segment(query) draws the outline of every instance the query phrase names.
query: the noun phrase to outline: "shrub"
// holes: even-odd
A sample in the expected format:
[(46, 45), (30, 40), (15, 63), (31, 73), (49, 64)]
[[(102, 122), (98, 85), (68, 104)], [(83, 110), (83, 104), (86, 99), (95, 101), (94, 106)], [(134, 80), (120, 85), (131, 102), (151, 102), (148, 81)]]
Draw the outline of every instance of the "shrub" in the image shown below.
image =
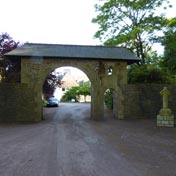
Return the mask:
[(108, 109), (113, 109), (113, 89), (107, 89), (105, 93), (105, 104)]
[(62, 97), (61, 100), (61, 102), (67, 102), (73, 100), (71, 99), (75, 99), (76, 102), (77, 100), (77, 92), (79, 91), (79, 87), (72, 87), (71, 89), (66, 92), (65, 93)]

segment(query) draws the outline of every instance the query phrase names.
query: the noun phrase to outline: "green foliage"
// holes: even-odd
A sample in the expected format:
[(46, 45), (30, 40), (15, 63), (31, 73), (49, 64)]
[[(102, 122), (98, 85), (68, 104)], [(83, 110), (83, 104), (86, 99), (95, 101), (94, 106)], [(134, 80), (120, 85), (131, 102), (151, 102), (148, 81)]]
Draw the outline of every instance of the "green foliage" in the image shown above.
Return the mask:
[(72, 87), (71, 89), (66, 92), (65, 93), (62, 97), (61, 100), (61, 102), (65, 102), (70, 101), (73, 99), (75, 99), (77, 102), (77, 97), (79, 89), (79, 88), (77, 85), (76, 87)]
[(168, 25), (166, 33), (165, 31), (165, 35), (162, 42), (162, 43), (164, 47), (164, 55), (162, 65), (163, 69), (164, 69), (172, 75), (175, 75), (176, 77), (176, 18), (173, 18), (168, 20)]
[(79, 88), (78, 93), (77, 91), (78, 95), (77, 93), (78, 96), (83, 95), (84, 95), (84, 100), (86, 103), (86, 96), (91, 94), (90, 89), (90, 84), (88, 83), (84, 83), (80, 85)]
[(97, 17), (92, 20), (93, 23), (97, 23), (99, 26), (99, 30), (96, 32), (95, 37), (100, 39), (106, 45), (110, 45), (114, 46), (118, 45), (120, 46), (124, 46), (128, 48), (135, 53), (142, 59), (142, 63), (145, 63), (146, 55), (151, 49), (152, 44), (158, 41), (158, 35), (160, 35), (159, 31), (163, 30), (167, 23), (167, 21), (164, 16), (164, 13), (157, 15), (156, 16), (155, 11), (165, 3), (167, 4), (167, 7), (171, 7), (168, 0), (109, 0), (98, 0), (101, 2), (95, 6), (96, 10), (98, 13)]
[(15, 42), (10, 35), (6, 33), (2, 33), (1, 35), (0, 33), (0, 82), (20, 82), (20, 77), (21, 63), (19, 58), (8, 59), (4, 57), (4, 53), (5, 54), (9, 52), (18, 47), (19, 43), (20, 42)]
[(113, 89), (107, 89), (104, 96), (105, 102), (105, 104), (108, 109), (113, 109)]
[(43, 106), (46, 107), (47, 105), (47, 101), (48, 100), (44, 99), (42, 101)]
[(50, 73), (45, 80), (43, 86), (43, 94), (45, 99), (47, 99), (53, 96), (55, 90), (57, 86), (60, 86), (62, 84), (60, 79), (59, 78), (59, 77), (54, 74), (54, 71)]
[(90, 95), (90, 84), (88, 83), (84, 83), (80, 85), (79, 88), (78, 95)]
[[(141, 62), (137, 65), (131, 66), (128, 71), (128, 79), (129, 83), (175, 83), (176, 73), (176, 17), (169, 20), (165, 18), (164, 10), (171, 7), (169, 0), (103, 0), (99, 0), (99, 3), (95, 7), (97, 12), (97, 16), (92, 20), (93, 23), (97, 23), (99, 25), (99, 29), (94, 36), (102, 41), (103, 41), (105, 45), (117, 46), (122, 46), (126, 47), (136, 54), (140, 59), (141, 57)], [(162, 42), (165, 48), (164, 58), (158, 57), (156, 53), (152, 49), (153, 43)], [(161, 37), (162, 33), (165, 35), (164, 39)], [(162, 12), (161, 7), (164, 7)]]
[(75, 99), (77, 102), (80, 95), (84, 95), (85, 96), (84, 100), (85, 99), (86, 102), (86, 97), (88, 95), (90, 95), (90, 84), (88, 83), (84, 83), (79, 86), (73, 87), (68, 91), (64, 94), (61, 100), (61, 101), (65, 102), (68, 101), (72, 101), (70, 100)]
[(128, 83), (170, 83), (171, 80), (169, 80), (167, 73), (163, 72), (163, 70), (153, 65), (140, 65), (142, 66), (132, 65), (128, 70)]

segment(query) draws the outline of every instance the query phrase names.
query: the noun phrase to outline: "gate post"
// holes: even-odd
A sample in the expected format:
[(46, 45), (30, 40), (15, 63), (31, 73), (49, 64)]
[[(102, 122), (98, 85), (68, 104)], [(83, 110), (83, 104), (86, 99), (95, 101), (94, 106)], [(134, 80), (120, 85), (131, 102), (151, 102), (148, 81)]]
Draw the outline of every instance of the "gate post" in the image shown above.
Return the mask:
[(123, 85), (127, 84), (127, 62), (120, 62), (116, 64), (115, 67), (116, 74), (115, 75), (116, 79), (115, 77), (116, 82), (114, 90), (113, 100), (114, 100), (113, 105), (114, 109), (113, 107), (113, 114), (115, 119), (124, 119), (124, 114), (125, 116), (124, 112), (125, 112), (124, 106), (125, 98), (124, 100), (123, 89)]
[(94, 120), (103, 120), (104, 118), (104, 95), (102, 90), (100, 86), (94, 87), (92, 85), (91, 104), (91, 119)]
[(41, 63), (42, 63), (40, 59), (28, 59), (22, 58), (21, 61), (21, 83), (25, 83), (30, 88), (33, 93), (33, 97), (29, 97), (32, 99), (33, 99), (33, 107), (31, 107), (31, 111), (35, 114), (33, 117), (29, 117), (30, 120), (28, 121), (39, 121), (41, 120), (43, 115), (42, 108), (42, 101), (41, 80)]

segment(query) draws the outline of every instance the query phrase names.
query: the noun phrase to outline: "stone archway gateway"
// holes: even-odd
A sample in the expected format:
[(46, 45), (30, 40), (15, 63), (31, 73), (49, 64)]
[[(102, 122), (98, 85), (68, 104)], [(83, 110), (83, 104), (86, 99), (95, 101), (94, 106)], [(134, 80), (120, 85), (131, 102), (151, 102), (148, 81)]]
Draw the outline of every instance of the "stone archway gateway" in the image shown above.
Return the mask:
[(122, 89), (122, 85), (127, 84), (127, 65), (140, 61), (141, 60), (125, 48), (119, 47), (92, 46), (67, 45), (45, 44), (32, 44), (28, 43), (6, 54), (6, 57), (12, 58), (17, 58), (21, 59), (21, 84), (24, 84), (33, 91), (33, 97), (31, 97), (34, 101), (35, 106), (34, 110), (35, 114), (31, 121), (40, 121), (42, 118), (42, 104), (41, 100), (43, 83), (48, 73), (56, 68), (64, 66), (72, 66), (80, 69), (87, 75), (91, 82), (92, 87), (91, 90), (91, 119), (95, 120), (99, 120), (103, 119), (104, 115), (104, 93), (106, 89), (110, 87), (114, 89), (114, 102), (113, 106), (114, 108), (113, 112), (115, 118), (120, 119), (124, 119), (124, 98)]

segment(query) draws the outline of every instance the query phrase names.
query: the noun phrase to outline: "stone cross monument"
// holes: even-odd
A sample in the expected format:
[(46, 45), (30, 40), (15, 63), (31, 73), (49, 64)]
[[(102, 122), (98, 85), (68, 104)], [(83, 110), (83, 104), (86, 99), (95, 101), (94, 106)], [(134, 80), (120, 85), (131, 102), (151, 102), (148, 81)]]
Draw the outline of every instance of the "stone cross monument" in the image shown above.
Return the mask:
[(159, 115), (157, 115), (157, 126), (161, 126), (174, 127), (174, 115), (172, 113), (171, 109), (168, 108), (168, 104), (170, 92), (169, 91), (167, 88), (168, 87), (165, 87), (161, 90), (160, 95), (164, 98), (162, 99), (163, 101), (163, 106), (159, 113)]
[(168, 109), (168, 98), (170, 94), (170, 93), (166, 87), (164, 87), (163, 90), (162, 89), (160, 93), (163, 97), (163, 109)]

